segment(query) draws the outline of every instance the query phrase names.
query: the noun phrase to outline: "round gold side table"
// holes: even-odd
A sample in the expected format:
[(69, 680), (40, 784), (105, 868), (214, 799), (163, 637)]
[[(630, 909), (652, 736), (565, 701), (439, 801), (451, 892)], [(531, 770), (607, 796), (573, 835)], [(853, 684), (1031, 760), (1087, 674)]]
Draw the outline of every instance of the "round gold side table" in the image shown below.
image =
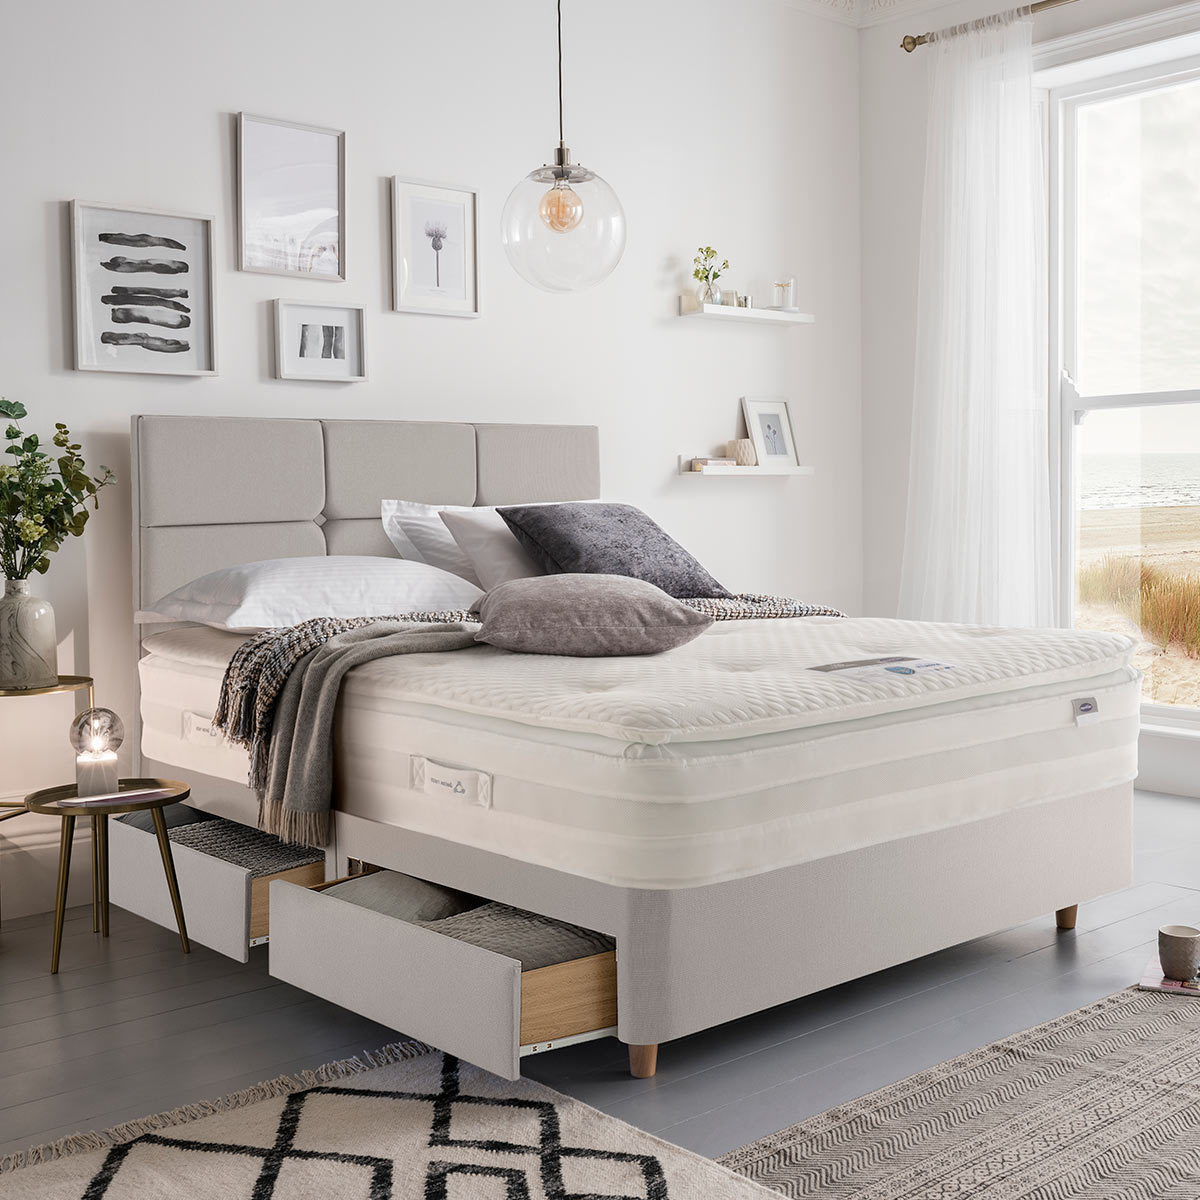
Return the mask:
[[(21, 689), (0, 689), (0, 699), (40, 696), (56, 693), (87, 691), (87, 704), (89, 708), (94, 707), (94, 682), (92, 676), (80, 675), (60, 675), (56, 684), (44, 687)], [(0, 801), (0, 823), (24, 815), (28, 810), (23, 801)], [(96, 898), (94, 889), (93, 903), (94, 931), (99, 927), (95, 924)]]
[[(24, 803), (28, 811), (60, 817), (62, 822), (51, 967), (51, 974), (58, 973), (74, 828), (77, 817), (86, 816), (92, 819), (93, 863), (93, 929), (98, 913), (103, 936), (109, 935), (108, 838), (108, 816), (147, 810), (151, 812), (183, 951), (191, 952), (165, 820), (162, 808), (190, 796), (190, 787), (180, 781), (154, 778), (120, 779), (117, 790), (134, 794), (84, 803), (66, 804), (62, 802), (76, 797), (75, 783), (38, 790), (27, 796)], [(149, 796), (135, 794), (149, 790), (155, 793)]]

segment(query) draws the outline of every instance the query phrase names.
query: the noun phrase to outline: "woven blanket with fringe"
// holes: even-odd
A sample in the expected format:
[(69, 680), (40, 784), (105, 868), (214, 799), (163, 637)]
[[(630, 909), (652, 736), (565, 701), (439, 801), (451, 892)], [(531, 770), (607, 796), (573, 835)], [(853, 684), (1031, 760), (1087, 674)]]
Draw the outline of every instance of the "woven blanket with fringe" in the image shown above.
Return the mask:
[[(478, 621), (478, 612), (461, 610), (350, 618), (315, 618), (288, 628), (266, 630), (249, 638), (234, 653), (224, 674), (213, 723), (229, 741), (248, 750), (250, 761), (248, 784), (259, 794), (261, 827), (269, 832), (306, 845), (326, 845), (328, 838), (328, 820), (298, 823), (287, 815), (279, 802), (268, 803), (267, 792), (271, 784), (272, 744), (276, 711), (281, 695), (299, 663), (340, 635), (380, 623), (418, 626), (467, 624)], [(719, 621), (754, 619), (786, 619), (817, 616), (843, 617), (838, 609), (765, 594), (743, 593), (726, 599), (708, 598), (683, 599), (682, 603)]]

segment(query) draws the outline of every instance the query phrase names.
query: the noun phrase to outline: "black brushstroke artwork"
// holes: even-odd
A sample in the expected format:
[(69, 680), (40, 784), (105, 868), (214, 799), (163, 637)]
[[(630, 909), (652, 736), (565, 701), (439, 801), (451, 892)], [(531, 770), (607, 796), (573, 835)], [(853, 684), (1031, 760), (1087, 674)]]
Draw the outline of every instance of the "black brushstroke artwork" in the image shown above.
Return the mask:
[(345, 331), (342, 325), (321, 325), (314, 323), (300, 323), (299, 358), (345, 359)]
[(190, 316), (180, 313), (157, 313), (129, 307), (120, 307), (112, 309), (111, 318), (113, 323), (120, 324), (141, 323), (177, 329), (188, 328), (191, 324)]
[(146, 285), (111, 285), (110, 291), (117, 295), (129, 295), (133, 294), (171, 298), (187, 298), (189, 293), (187, 288), (175, 288), (157, 287)]
[(120, 273), (134, 273), (147, 272), (159, 274), (175, 274), (189, 272), (189, 265), (181, 260), (137, 259), (130, 259), (123, 256), (115, 256), (111, 259), (100, 263), (104, 269)]
[(142, 233), (138, 234), (114, 233), (102, 233), (98, 235), (98, 240), (104, 243), (129, 247), (141, 248), (158, 247), (182, 251), (186, 249), (186, 245), (172, 238)]
[[(112, 293), (101, 296), (101, 303), (109, 305), (125, 305), (132, 304), (144, 306), (167, 308), (183, 313), (191, 312), (190, 307), (177, 300), (162, 298), (156, 294), (157, 289), (113, 289)], [(176, 289), (187, 297), (187, 289)]]
[(106, 331), (101, 334), (101, 342), (106, 345), (140, 347), (149, 351), (165, 353), (180, 353), (190, 350), (189, 341), (158, 337), (144, 332), (116, 332)]

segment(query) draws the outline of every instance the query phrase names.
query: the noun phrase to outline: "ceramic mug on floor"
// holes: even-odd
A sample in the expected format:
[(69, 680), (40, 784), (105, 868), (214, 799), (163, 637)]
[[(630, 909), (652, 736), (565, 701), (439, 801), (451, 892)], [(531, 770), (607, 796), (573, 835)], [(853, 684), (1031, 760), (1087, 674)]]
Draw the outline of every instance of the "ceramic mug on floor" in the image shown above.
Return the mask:
[(1158, 936), (1160, 965), (1165, 978), (1178, 981), (1187, 981), (1195, 978), (1200, 970), (1200, 929), (1184, 925), (1167, 925), (1160, 928)]

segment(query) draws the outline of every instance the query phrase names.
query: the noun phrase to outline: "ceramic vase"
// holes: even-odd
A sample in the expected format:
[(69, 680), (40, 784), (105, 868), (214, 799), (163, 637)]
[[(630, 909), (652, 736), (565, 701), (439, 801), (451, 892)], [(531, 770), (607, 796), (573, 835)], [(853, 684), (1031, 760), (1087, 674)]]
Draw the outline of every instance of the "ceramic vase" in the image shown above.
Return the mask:
[(47, 601), (30, 595), (29, 580), (5, 580), (3, 596), (0, 600), (0, 689), (21, 690), (52, 686), (57, 683), (57, 643), (53, 609)]

